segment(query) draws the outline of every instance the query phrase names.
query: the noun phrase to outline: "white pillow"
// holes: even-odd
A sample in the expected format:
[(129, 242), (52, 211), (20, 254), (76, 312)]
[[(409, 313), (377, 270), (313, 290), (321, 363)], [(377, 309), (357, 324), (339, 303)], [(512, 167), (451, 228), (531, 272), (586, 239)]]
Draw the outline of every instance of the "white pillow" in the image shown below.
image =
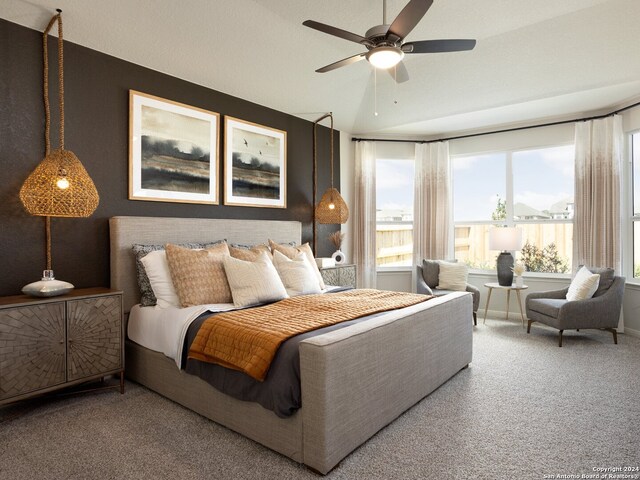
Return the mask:
[(279, 251), (275, 250), (273, 254), (273, 263), (286, 289), (288, 295), (292, 297), (298, 295), (319, 293), (322, 291), (314, 270), (310, 264), (305, 253), (299, 253), (295, 258), (290, 259)]
[(179, 298), (173, 284), (167, 259), (165, 250), (157, 250), (150, 252), (140, 259), (144, 267), (154, 294), (157, 300), (157, 305), (161, 308), (166, 308), (172, 306), (177, 307), (181, 306)]
[(263, 251), (255, 262), (246, 261), (227, 256), (223, 259), (224, 267), (232, 294), (233, 302), (236, 307), (243, 307), (283, 299), (288, 297), (286, 290), (273, 264)]
[(439, 261), (439, 273), (437, 289), (460, 291), (466, 291), (468, 272), (468, 266), (464, 263), (454, 263)]
[(572, 301), (588, 299), (592, 297), (598, 288), (600, 278), (600, 274), (594, 274), (585, 267), (583, 266), (577, 273), (570, 285), (566, 297), (567, 300)]

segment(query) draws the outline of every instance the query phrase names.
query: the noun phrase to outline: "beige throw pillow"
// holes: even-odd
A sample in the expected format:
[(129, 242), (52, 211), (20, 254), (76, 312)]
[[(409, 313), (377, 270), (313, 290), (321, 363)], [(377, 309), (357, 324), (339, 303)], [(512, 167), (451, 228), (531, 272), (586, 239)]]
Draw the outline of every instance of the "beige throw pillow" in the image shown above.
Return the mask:
[(600, 274), (594, 274), (585, 267), (583, 266), (577, 273), (570, 285), (566, 297), (567, 300), (572, 301), (588, 299), (592, 297), (598, 288), (600, 278)]
[(271, 248), (272, 252), (278, 251), (291, 259), (295, 258), (300, 252), (304, 253), (307, 259), (314, 270), (321, 289), (325, 289), (326, 287), (316, 263), (313, 253), (308, 243), (302, 245), (297, 247), (293, 247), (288, 245), (279, 244), (269, 239), (269, 245)]
[(439, 273), (437, 289), (459, 291), (466, 291), (468, 272), (468, 266), (463, 263), (452, 263), (441, 261), (439, 261)]
[(173, 284), (183, 307), (207, 304), (232, 303), (231, 291), (226, 276), (222, 259), (229, 257), (229, 250), (226, 242), (203, 250), (193, 250), (168, 243), (165, 248), (170, 271)]
[(294, 259), (290, 259), (283, 254), (276, 250), (273, 257), (273, 263), (286, 289), (287, 293), (291, 297), (304, 294), (320, 293), (321, 289), (314, 270), (310, 264), (304, 253), (300, 252)]
[(231, 289), (234, 306), (243, 307), (283, 299), (288, 297), (286, 290), (273, 264), (267, 254), (262, 252), (256, 262), (249, 262), (228, 256), (223, 259), (224, 266)]

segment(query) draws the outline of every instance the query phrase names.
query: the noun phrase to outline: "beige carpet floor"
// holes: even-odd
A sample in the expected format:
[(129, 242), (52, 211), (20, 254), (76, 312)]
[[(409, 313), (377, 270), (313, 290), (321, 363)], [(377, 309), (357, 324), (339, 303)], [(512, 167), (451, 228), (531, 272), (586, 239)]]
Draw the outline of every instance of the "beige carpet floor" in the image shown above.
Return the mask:
[[(640, 466), (640, 339), (621, 334), (617, 347), (608, 333), (597, 331), (567, 332), (562, 349), (557, 347), (557, 332), (536, 325), (529, 336), (516, 321), (488, 320), (486, 325), (475, 326), (473, 363), (346, 458), (326, 478), (337, 479), (543, 479), (551, 476), (593, 474), (597, 468)], [(291, 479), (320, 478), (317, 474), (130, 381), (124, 396), (112, 391), (24, 402), (0, 409), (0, 479)]]

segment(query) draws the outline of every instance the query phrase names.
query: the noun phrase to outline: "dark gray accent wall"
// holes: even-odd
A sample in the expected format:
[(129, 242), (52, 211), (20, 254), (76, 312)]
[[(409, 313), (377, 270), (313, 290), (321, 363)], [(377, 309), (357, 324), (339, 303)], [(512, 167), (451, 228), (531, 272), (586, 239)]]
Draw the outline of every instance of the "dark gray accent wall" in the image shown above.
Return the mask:
[[(109, 243), (108, 218), (118, 215), (293, 220), (302, 222), (303, 241), (312, 241), (312, 212), (313, 123), (305, 120), (121, 60), (65, 41), (65, 147), (77, 155), (93, 179), (100, 195), (100, 206), (89, 219), (52, 218), (53, 267), (56, 277), (73, 283), (76, 287), (109, 286)], [(220, 192), (223, 199), (222, 169), (224, 128), (224, 115), (287, 131), (287, 209), (199, 205), (128, 200), (128, 125), (130, 89), (221, 113), (220, 144)], [(42, 98), (42, 58), (41, 33), (0, 19), (0, 179), (0, 295), (18, 294), (25, 284), (39, 279), (45, 266), (45, 241), (44, 218), (27, 215), (17, 193), (25, 179), (44, 156), (44, 110)], [(329, 152), (329, 130), (322, 126), (318, 131), (319, 170), (318, 199), (330, 183)], [(56, 45), (53, 36), (50, 40), (50, 61), (52, 116), (52, 148), (58, 147), (58, 137)], [(319, 226), (318, 256), (329, 256), (334, 249), (325, 238), (338, 226)], [(339, 186), (339, 134), (336, 130), (334, 139), (335, 147), (334, 183)]]

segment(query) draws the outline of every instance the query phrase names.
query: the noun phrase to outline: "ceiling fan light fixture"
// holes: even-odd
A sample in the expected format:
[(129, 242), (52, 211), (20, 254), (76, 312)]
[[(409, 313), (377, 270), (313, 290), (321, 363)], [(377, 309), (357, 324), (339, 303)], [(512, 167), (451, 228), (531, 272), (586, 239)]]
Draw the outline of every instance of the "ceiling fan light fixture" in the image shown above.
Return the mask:
[(398, 64), (404, 58), (404, 53), (399, 47), (383, 46), (372, 48), (366, 55), (366, 59), (376, 68), (381, 69), (388, 69)]

